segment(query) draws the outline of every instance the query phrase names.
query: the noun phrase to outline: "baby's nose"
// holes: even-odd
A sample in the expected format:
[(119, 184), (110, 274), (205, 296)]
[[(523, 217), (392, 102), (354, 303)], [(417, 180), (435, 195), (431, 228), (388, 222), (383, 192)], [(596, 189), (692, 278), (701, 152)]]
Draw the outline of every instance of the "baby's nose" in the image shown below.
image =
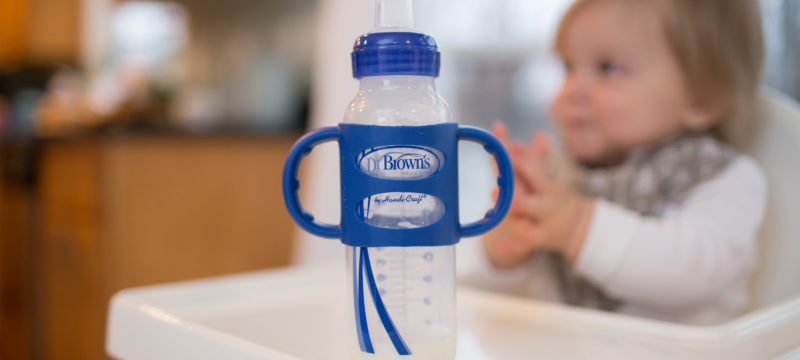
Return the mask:
[(551, 105), (551, 113), (559, 118), (584, 111), (589, 102), (589, 87), (582, 81), (569, 75), (564, 81), (560, 90), (555, 99)]
[(559, 97), (568, 102), (580, 102), (584, 101), (588, 98), (589, 88), (588, 81), (582, 77), (577, 75), (570, 75), (565, 78)]

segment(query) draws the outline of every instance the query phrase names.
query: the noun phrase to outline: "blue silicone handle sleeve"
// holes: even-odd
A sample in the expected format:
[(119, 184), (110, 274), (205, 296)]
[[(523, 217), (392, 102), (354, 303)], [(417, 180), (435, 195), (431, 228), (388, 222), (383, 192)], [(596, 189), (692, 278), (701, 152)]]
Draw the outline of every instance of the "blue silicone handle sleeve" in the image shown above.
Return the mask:
[(342, 238), (342, 226), (323, 223), (315, 220), (313, 216), (302, 208), (299, 200), (298, 191), (300, 183), (297, 177), (299, 166), (302, 159), (309, 154), (315, 146), (328, 141), (338, 140), (342, 135), (338, 127), (324, 127), (310, 132), (300, 138), (292, 148), (287, 156), (283, 171), (282, 178), (283, 197), (289, 213), (299, 226), (311, 233), (318, 236), (329, 238)]
[(510, 207), (513, 194), (514, 184), (514, 178), (513, 169), (509, 155), (502, 143), (490, 133), (479, 128), (467, 126), (460, 126), (457, 135), (459, 140), (464, 140), (476, 142), (484, 146), (484, 149), (493, 156), (497, 164), (498, 174), (497, 183), (499, 188), (499, 192), (494, 207), (487, 212), (484, 218), (475, 222), (460, 226), (459, 231), (459, 236), (464, 237), (476, 236), (485, 233), (500, 223), (507, 213)]

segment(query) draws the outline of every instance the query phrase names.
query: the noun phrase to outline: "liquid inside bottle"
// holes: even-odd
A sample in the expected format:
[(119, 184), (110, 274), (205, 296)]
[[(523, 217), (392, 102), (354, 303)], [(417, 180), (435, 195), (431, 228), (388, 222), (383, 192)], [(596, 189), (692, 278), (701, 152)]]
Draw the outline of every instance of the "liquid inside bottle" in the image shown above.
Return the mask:
[[(351, 288), (358, 289), (359, 270), (365, 276), (361, 263), (369, 261), (378, 294), (410, 353), (403, 359), (453, 359), (455, 355), (456, 332), (455, 313), (455, 246), (418, 247), (380, 247), (370, 248), (348, 247), (347, 252)], [(359, 92), (348, 109), (344, 122), (351, 123), (387, 126), (416, 126), (437, 124), (452, 121), (447, 105), (438, 94), (432, 77), (399, 75), (367, 77), (361, 79)], [(371, 195), (361, 201), (357, 209), (358, 216), (368, 224), (383, 228), (406, 229), (428, 226), (441, 219), (445, 212), (445, 205), (434, 195), (409, 192), (389, 192)], [(376, 148), (365, 149), (355, 160), (362, 171), (376, 178), (402, 180), (424, 179), (438, 172), (447, 162), (440, 150), (423, 146), (387, 145)], [(354, 292), (353, 319), (356, 320), (359, 297), (366, 303), (363, 309), (374, 353), (365, 352), (358, 341), (352, 341), (351, 359), (398, 359), (397, 348), (386, 332), (367, 287), (366, 280), (362, 278), (361, 296)]]

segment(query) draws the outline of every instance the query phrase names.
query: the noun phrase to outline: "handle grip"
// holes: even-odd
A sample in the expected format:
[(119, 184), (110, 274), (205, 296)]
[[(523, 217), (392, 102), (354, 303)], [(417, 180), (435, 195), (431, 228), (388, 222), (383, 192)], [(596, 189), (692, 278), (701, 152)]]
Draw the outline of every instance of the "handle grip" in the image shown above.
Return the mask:
[(282, 176), (283, 197), (289, 213), (296, 222), (305, 230), (315, 235), (328, 238), (342, 238), (342, 230), (340, 225), (334, 225), (316, 221), (313, 216), (302, 208), (299, 200), (298, 191), (300, 184), (297, 175), (300, 163), (304, 157), (308, 155), (316, 145), (329, 141), (338, 140), (341, 136), (341, 131), (336, 127), (325, 127), (312, 131), (300, 138), (290, 150), (285, 163)]
[(510, 207), (513, 194), (514, 184), (514, 176), (510, 158), (506, 150), (500, 141), (490, 133), (482, 129), (469, 126), (461, 126), (458, 130), (457, 135), (459, 140), (464, 140), (476, 142), (484, 146), (484, 149), (494, 157), (497, 164), (498, 173), (497, 183), (499, 187), (499, 193), (494, 207), (488, 211), (482, 219), (465, 225), (461, 225), (459, 229), (459, 235), (462, 237), (468, 237), (480, 235), (490, 230), (501, 222), (507, 213)]

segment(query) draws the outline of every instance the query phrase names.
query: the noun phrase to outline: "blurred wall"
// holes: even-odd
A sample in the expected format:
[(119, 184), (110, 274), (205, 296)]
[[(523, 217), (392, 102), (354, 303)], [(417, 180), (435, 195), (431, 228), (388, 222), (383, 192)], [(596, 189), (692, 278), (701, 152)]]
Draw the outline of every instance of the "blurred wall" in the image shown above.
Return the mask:
[[(350, 55), (355, 38), (373, 27), (374, 0), (321, 0), (318, 8), (313, 46), (314, 54), (312, 65), (312, 106), (309, 129), (334, 125), (341, 122), (345, 109), (356, 93), (359, 84), (352, 77)], [(330, 223), (339, 223), (339, 184), (338, 149), (334, 143), (328, 143), (318, 147), (304, 162), (304, 171), (301, 177), (301, 198), (305, 207), (314, 214), (318, 220)], [(344, 249), (339, 241), (319, 238), (304, 231), (297, 231), (294, 260), (298, 264), (341, 261), (344, 256)]]

